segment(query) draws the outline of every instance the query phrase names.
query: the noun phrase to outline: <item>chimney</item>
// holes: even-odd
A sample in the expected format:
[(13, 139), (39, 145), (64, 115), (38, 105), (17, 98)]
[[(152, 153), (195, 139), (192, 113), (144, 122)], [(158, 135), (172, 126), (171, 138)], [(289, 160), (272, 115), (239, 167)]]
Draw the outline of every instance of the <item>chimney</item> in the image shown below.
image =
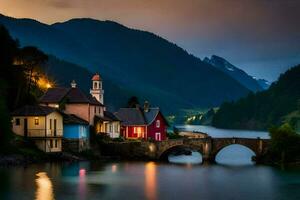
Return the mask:
[(74, 79), (71, 83), (71, 87), (74, 88), (76, 88), (77, 85)]
[(146, 101), (144, 103), (144, 112), (149, 112), (149, 106), (150, 108), (149, 104), (149, 103), (150, 102)]

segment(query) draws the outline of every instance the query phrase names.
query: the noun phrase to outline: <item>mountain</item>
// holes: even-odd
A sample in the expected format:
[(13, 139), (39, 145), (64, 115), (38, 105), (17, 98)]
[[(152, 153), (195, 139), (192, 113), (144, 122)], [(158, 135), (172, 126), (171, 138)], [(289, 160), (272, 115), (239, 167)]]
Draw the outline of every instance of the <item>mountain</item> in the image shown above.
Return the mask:
[(297, 65), (286, 72), (279, 77), (278, 81), (273, 83), (268, 90), (250, 94), (246, 97), (235, 102), (223, 103), (213, 118), (213, 125), (220, 128), (257, 129), (266, 130), (273, 125), (279, 125), (286, 122), (299, 129), (300, 127), (300, 65)]
[[(189, 54), (184, 50), (176, 45), (152, 33), (131, 29), (117, 23), (109, 21), (101, 21), (90, 19), (73, 19), (66, 22), (49, 25), (30, 19), (18, 19), (7, 17), (2, 15), (0, 18), (0, 23), (6, 26), (12, 35), (20, 41), (21, 45), (33, 45), (38, 47), (47, 53), (56, 56), (56, 57), (82, 66), (92, 72), (99, 71), (104, 79), (110, 81), (128, 91), (132, 91), (138, 97), (149, 100), (152, 105), (161, 106), (164, 112), (173, 113), (181, 109), (188, 108), (204, 108), (216, 106), (227, 100), (234, 100), (239, 98), (248, 94), (249, 90), (231, 77), (205, 62), (194, 56)], [(110, 91), (112, 95), (117, 95), (117, 91)]]
[[(42, 68), (45, 74), (53, 80), (56, 86), (61, 87), (70, 87), (71, 80), (76, 80), (77, 87), (81, 88), (84, 92), (88, 94), (90, 89), (92, 86), (91, 79), (94, 74), (85, 68), (81, 66), (62, 60), (54, 56), (50, 55), (48, 57), (48, 61)], [(118, 108), (126, 105), (127, 101), (130, 97), (134, 95), (132, 92), (125, 89), (115, 84), (111, 80), (103, 79), (103, 86), (105, 93), (104, 98), (104, 102), (108, 109), (114, 111), (118, 110)]]
[(271, 84), (270, 82), (264, 79), (258, 79), (254, 77), (254, 80), (255, 78), (257, 82), (261, 87), (262, 88), (265, 90), (269, 88)]
[(233, 65), (223, 58), (215, 55), (212, 55), (210, 59), (206, 57), (205, 57), (203, 61), (215, 67), (221, 71), (227, 74), (236, 80), (244, 86), (250, 90), (254, 92), (263, 90), (264, 89), (258, 82), (258, 81), (244, 71), (240, 69)]

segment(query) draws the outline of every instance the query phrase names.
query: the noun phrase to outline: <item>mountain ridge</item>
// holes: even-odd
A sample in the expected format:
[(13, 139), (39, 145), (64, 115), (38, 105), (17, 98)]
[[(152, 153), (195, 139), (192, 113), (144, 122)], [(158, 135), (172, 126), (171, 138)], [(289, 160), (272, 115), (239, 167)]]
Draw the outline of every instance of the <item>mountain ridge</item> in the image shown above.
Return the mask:
[(213, 55), (212, 54), (211, 58), (205, 57), (203, 60), (203, 61), (208, 63), (222, 71), (230, 76), (236, 80), (244, 86), (250, 90), (254, 92), (263, 90), (265, 88), (262, 88), (258, 81), (241, 69), (235, 66), (229, 62), (225, 59), (219, 56)]
[(244, 97), (234, 102), (227, 102), (222, 104), (220, 108), (214, 116), (212, 125), (221, 128), (251, 129), (266, 130), (275, 125), (277, 126), (283, 123), (289, 123), (297, 129), (300, 130), (300, 65), (297, 65), (280, 75), (279, 79), (270, 86), (267, 90), (255, 93), (251, 93), (246, 97)]
[[(188, 108), (197, 108), (215, 106), (220, 104), (225, 100), (233, 100), (248, 94), (249, 90), (242, 85), (237, 81), (209, 64), (203, 62), (198, 58), (189, 53), (175, 44), (164, 39), (150, 32), (142, 31), (128, 28), (116, 22), (108, 21), (103, 22), (98, 20), (85, 18), (83, 23), (80, 19), (73, 19), (66, 22), (55, 23), (51, 25), (47, 25), (36, 21), (27, 19), (20, 20), (12, 18), (0, 17), (0, 23), (4, 24), (15, 38), (19, 39), (22, 45), (33, 45), (40, 48), (47, 53), (55, 56), (60, 59), (83, 66), (92, 72), (100, 72), (103, 77), (126, 89), (131, 91), (138, 96), (149, 100), (152, 104), (159, 105), (170, 112), (175, 112), (181, 109)], [(171, 104), (175, 98), (177, 104)]]

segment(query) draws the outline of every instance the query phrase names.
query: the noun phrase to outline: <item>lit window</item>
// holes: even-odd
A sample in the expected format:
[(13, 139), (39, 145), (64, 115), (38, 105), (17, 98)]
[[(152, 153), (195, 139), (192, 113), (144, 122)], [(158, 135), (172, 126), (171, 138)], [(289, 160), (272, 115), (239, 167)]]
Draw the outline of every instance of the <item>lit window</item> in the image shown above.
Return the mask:
[(157, 120), (156, 123), (156, 127), (159, 128), (160, 126), (160, 120)]
[(138, 134), (141, 133), (141, 127), (134, 127), (134, 133)]
[(34, 121), (35, 125), (39, 125), (39, 118), (37, 117), (35, 117)]
[(15, 120), (15, 125), (18, 126), (20, 125), (20, 120), (21, 119), (17, 118)]

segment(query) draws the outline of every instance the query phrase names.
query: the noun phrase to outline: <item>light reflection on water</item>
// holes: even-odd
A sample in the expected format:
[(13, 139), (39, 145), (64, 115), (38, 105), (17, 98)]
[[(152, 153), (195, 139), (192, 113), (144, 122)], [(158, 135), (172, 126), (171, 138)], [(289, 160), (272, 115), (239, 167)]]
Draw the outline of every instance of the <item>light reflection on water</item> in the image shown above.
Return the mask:
[[(241, 166), (219, 165), (195, 165), (191, 164), (179, 165), (149, 162), (103, 163), (97, 163), (89, 162), (85, 163), (57, 164), (46, 164), (32, 165), (26, 168), (20, 167), (1, 169), (0, 170), (1, 182), (6, 184), (6, 190), (0, 189), (0, 197), (6, 197), (1, 199), (21, 199), (27, 200), (38, 199), (49, 200), (56, 199), (69, 200), (86, 199), (90, 200), (97, 199), (198, 199), (204, 199), (208, 200), (221, 199), (244, 199), (248, 200), (257, 199), (280, 200), (300, 199), (300, 170), (288, 171), (283, 171), (267, 166), (245, 165)], [(115, 166), (117, 166), (117, 171), (113, 173)], [(5, 174), (8, 176), (1, 176), (1, 174)], [(46, 173), (37, 173), (42, 171)]]
[(42, 172), (40, 172), (36, 174), (37, 178), (36, 179), (36, 188), (37, 186), (36, 193), (36, 200), (52, 200), (54, 199), (53, 188), (52, 183), (47, 174), (48, 173)]
[(157, 182), (156, 178), (157, 174), (156, 170), (156, 166), (154, 162), (148, 162), (145, 166), (145, 191), (147, 199), (153, 200), (157, 199), (157, 193), (156, 195), (157, 187)]
[(80, 187), (78, 187), (79, 195), (80, 199), (85, 199), (86, 197), (86, 169), (80, 169), (79, 172), (79, 179), (78, 183), (79, 182), (78, 186)]
[(35, 199), (49, 200), (56, 199), (69, 200), (86, 199), (90, 200), (99, 199), (173, 199), (203, 199), (207, 200), (222, 199), (243, 199), (250, 200), (257, 199), (280, 200), (300, 200), (300, 169), (284, 171), (267, 166), (261, 166), (253, 165), (251, 161), (252, 152), (248, 148), (237, 145), (231, 145), (220, 151), (216, 158), (218, 165), (206, 165), (194, 164), (202, 161), (201, 154), (193, 152), (191, 156), (182, 156), (172, 157), (173, 161), (180, 163), (188, 163), (183, 165), (165, 163), (145, 162), (119, 162), (109, 163), (87, 162), (55, 164), (48, 164), (32, 165), (26, 168), (20, 167), (0, 169), (0, 177), (1, 183), (6, 187), (0, 187), (0, 199), (19, 199), (30, 200)]

